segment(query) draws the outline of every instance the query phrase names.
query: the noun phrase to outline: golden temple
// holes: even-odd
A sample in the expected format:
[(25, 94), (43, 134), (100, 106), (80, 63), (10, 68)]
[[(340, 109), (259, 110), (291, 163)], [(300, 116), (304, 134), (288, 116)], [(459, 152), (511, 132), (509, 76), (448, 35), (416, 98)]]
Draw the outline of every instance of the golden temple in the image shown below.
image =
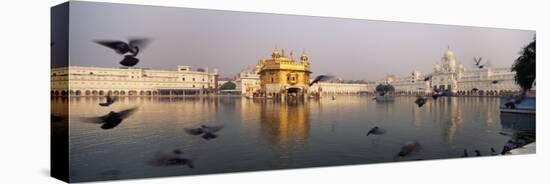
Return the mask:
[(292, 96), (293, 97), (297, 96), (302, 97), (308, 93), (310, 77), (310, 64), (308, 56), (303, 51), (298, 61), (294, 60), (292, 50), (289, 55), (290, 56), (285, 55), (284, 48), (280, 51), (276, 48), (269, 59), (261, 59), (256, 66), (256, 71), (260, 76), (260, 81), (261, 85), (260, 94), (261, 96), (270, 98), (273, 97)]

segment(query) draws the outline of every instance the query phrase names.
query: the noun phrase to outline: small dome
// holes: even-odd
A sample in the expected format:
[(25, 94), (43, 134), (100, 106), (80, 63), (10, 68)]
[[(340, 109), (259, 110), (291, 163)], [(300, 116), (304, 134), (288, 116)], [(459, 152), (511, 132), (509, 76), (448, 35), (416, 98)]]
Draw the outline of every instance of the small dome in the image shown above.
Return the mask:
[(300, 58), (302, 61), (307, 61), (308, 60), (308, 56), (306, 54), (302, 54)]
[(453, 57), (454, 55), (454, 54), (450, 49), (446, 51), (445, 56), (449, 57)]
[(279, 58), (280, 56), (280, 54), (278, 50), (276, 49), (275, 49), (272, 54), (272, 57), (275, 58)]
[(434, 67), (435, 72), (436, 71), (440, 71), (441, 70), (441, 66), (438, 64), (437, 63)]

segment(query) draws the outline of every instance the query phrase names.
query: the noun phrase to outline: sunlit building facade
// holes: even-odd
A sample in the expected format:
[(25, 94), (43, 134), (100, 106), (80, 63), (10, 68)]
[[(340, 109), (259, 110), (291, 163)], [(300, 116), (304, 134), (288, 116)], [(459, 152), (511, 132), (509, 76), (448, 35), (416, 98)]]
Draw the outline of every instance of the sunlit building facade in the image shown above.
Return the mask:
[(307, 94), (309, 89), (310, 73), (310, 63), (308, 57), (305, 53), (301, 54), (299, 61), (292, 58), (292, 54), (289, 56), (285, 55), (284, 49), (280, 52), (276, 49), (272, 52), (272, 57), (268, 59), (261, 59), (256, 66), (259, 76), (260, 76), (261, 86), (260, 92), (261, 96), (271, 97), (276, 96), (282, 96), (293, 93), (293, 94), (302, 95)]
[(199, 69), (192, 71), (190, 66), (178, 66), (176, 70), (159, 70), (143, 68), (128, 68), (124, 67), (118, 68), (92, 67), (71, 66), (51, 69), (51, 94), (55, 96), (60, 95), (87, 96), (102, 96), (108, 94), (116, 96), (138, 96), (161, 95), (180, 95), (203, 94), (214, 93), (217, 88), (218, 73), (216, 69), (211, 72), (206, 69)]
[(501, 68), (491, 68), (487, 67), (471, 69), (467, 69), (457, 61), (452, 51), (448, 49), (443, 56), (442, 61), (434, 66), (432, 73), (424, 74), (418, 71), (414, 71), (408, 76), (399, 77), (394, 75), (389, 75), (383, 80), (376, 81), (379, 84), (391, 84), (395, 89), (395, 93), (414, 94), (421, 94), (430, 93), (435, 89), (450, 92), (457, 95), (497, 95), (515, 93), (519, 92), (520, 88), (514, 81), (515, 72), (511, 71), (509, 67)]
[(236, 85), (236, 89), (240, 91), (240, 93), (244, 96), (252, 96), (256, 93), (260, 91), (261, 87), (260, 75), (254, 70), (242, 70), (236, 77), (236, 81), (235, 79)]

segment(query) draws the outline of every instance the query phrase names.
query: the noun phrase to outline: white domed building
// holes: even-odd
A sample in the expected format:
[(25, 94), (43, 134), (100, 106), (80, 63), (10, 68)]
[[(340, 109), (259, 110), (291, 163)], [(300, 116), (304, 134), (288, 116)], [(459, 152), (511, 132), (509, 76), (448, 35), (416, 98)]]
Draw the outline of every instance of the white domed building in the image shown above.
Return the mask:
[(452, 93), (456, 93), (458, 89), (458, 82), (464, 71), (463, 66), (461, 70), (460, 67), (457, 67), (457, 62), (453, 52), (449, 48), (445, 53), (443, 57), (441, 63), (441, 68), (437, 64), (433, 72), (431, 80), (431, 85), (430, 85), (432, 89), (437, 89), (445, 91), (448, 91)]
[[(499, 95), (503, 94), (516, 93), (520, 91), (520, 87), (514, 81), (515, 72), (510, 71), (510, 67), (494, 68), (487, 67), (481, 68), (474, 68), (467, 70), (462, 63), (458, 62), (453, 51), (449, 47), (444, 54), (440, 62), (435, 65), (432, 73), (423, 75), (419, 72), (415, 70), (412, 72), (412, 76), (408, 76), (398, 77), (390, 74), (386, 79), (377, 81), (377, 83), (388, 83), (394, 86), (396, 93), (407, 94), (417, 94), (430, 93), (435, 89), (446, 91), (458, 95)], [(510, 60), (510, 65), (514, 62)]]

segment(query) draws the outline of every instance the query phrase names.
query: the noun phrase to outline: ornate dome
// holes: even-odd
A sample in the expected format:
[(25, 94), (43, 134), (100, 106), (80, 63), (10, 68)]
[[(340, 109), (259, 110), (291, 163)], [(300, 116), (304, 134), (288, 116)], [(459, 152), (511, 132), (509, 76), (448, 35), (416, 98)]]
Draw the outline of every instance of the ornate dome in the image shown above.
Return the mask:
[(308, 56), (304, 53), (303, 52), (300, 58), (302, 61), (307, 61), (308, 60)]
[(444, 63), (444, 70), (454, 72), (456, 69), (456, 64), (457, 64), (455, 59), (454, 54), (450, 49), (451, 48), (448, 48), (444, 55), (444, 59), (443, 57)]
[(450, 58), (454, 58), (454, 53), (449, 49), (445, 52), (445, 56), (443, 57), (450, 59)]
[(281, 56), (278, 50), (276, 49), (275, 49), (272, 54), (272, 58), (279, 58)]
[(441, 65), (437, 64), (434, 66), (434, 71), (438, 72), (441, 71)]

